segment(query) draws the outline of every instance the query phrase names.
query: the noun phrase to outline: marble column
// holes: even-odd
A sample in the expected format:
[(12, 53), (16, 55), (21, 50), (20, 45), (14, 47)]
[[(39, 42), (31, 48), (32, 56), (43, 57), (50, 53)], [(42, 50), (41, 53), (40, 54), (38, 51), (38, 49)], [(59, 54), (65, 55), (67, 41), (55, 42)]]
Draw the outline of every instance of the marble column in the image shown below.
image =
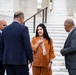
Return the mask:
[(75, 4), (76, 0), (67, 0), (67, 10), (69, 15), (72, 16), (74, 15), (74, 13), (76, 5)]
[(74, 0), (74, 11), (76, 14), (76, 0)]
[(55, 13), (60, 14), (67, 14), (67, 8), (66, 1), (68, 0), (53, 0), (52, 4), (53, 2), (53, 10), (51, 10)]
[(63, 24), (68, 15), (67, 6), (66, 1), (68, 0), (52, 0), (52, 4), (53, 4), (51, 13), (47, 16), (49, 16), (48, 21), (49, 23), (56, 24), (56, 25), (59, 24)]
[(71, 11), (72, 9), (73, 18), (76, 26), (76, 0), (72, 0), (72, 5), (73, 3), (72, 8)]
[(73, 2), (73, 13), (76, 18), (76, 0), (73, 0), (74, 4)]

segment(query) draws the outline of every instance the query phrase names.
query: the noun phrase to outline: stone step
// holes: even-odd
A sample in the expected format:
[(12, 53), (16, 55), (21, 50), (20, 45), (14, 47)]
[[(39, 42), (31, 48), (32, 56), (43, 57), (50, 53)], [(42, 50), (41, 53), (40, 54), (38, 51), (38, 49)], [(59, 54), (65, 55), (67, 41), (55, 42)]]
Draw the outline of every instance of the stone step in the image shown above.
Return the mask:
[[(63, 47), (65, 42), (53, 42), (54, 47), (56, 48), (60, 48), (59, 47), (59, 45), (61, 49)], [(57, 47), (57, 46), (58, 46), (58, 47)]]
[(61, 62), (57, 61), (53, 61), (53, 64), (51, 65), (56, 66), (65, 66), (65, 65), (64, 61), (59, 61)]
[(59, 34), (57, 35), (62, 34), (66, 35), (68, 34), (63, 31), (51, 31), (50, 29), (47, 31), (51, 33), (49, 34)]
[(54, 52), (56, 56), (61, 56), (60, 52), (58, 51), (56, 51)]
[(54, 47), (54, 52), (59, 52), (60, 54), (60, 51), (62, 48), (63, 47), (59, 48)]
[(54, 47), (55, 51), (59, 52), (61, 48), (57, 47), (58, 48)]
[(61, 34), (54, 33), (54, 34), (49, 32), (50, 37), (51, 36), (58, 37), (64, 37), (64, 39), (67, 35), (68, 34), (65, 35), (64, 33), (64, 36), (61, 32)]
[(45, 25), (48, 27), (50, 26), (55, 27), (64, 27), (64, 25), (62, 24), (55, 24), (47, 22)]
[(53, 73), (54, 72), (67, 72), (67, 70), (65, 66), (52, 66)]
[(47, 31), (62, 31), (66, 33), (67, 33), (64, 28), (54, 28), (51, 27), (47, 28)]
[(53, 75), (69, 75), (68, 72), (53, 72)]
[[(67, 35), (67, 33), (63, 32), (58, 32), (60, 31), (56, 32), (58, 31), (52, 32), (54, 31), (48, 31), (48, 34), (52, 36), (53, 35), (57, 37), (59, 36), (60, 38), (60, 36), (63, 37), (65, 38)], [(65, 37), (64, 37), (64, 36), (65, 36)]]
[(55, 48), (59, 48), (57, 47), (63, 48), (63, 45), (61, 44), (57, 45), (59, 44), (53, 44)]
[(51, 39), (53, 40), (53, 44), (59, 44), (57, 45), (62, 44), (62, 46), (65, 42), (65, 38), (64, 40), (55, 39)]
[(47, 26), (47, 30), (50, 30), (53, 31), (51, 30), (56, 31), (63, 31), (67, 33), (63, 27), (59, 27)]
[(60, 62), (64, 60), (64, 57), (62, 56), (57, 56), (52, 60), (55, 61), (59, 61)]
[(62, 38), (60, 37), (54, 37), (52, 38), (53, 40), (56, 39), (62, 41), (63, 41), (67, 38), (63, 37)]

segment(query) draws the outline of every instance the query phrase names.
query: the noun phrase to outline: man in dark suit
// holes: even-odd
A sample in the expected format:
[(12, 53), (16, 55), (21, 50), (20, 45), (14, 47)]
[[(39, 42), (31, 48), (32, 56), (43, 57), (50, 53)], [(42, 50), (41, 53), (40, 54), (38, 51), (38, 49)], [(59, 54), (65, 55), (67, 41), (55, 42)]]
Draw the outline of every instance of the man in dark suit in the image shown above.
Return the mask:
[(72, 19), (67, 19), (64, 23), (65, 30), (68, 32), (69, 32), (69, 34), (65, 42), (63, 50), (62, 48), (61, 51), (60, 51), (63, 56), (65, 56), (65, 63), (67, 70), (68, 68), (69, 75), (76, 75), (76, 28), (74, 23)]
[(3, 60), (3, 64), (5, 64), (6, 71), (7, 75), (29, 75), (28, 62), (28, 60), (30, 64), (33, 60), (32, 50), (30, 42), (29, 34), (27, 26), (24, 26), (23, 24), (24, 20), (24, 16), (23, 12), (19, 11), (17, 11), (17, 13), (16, 11), (14, 15), (14, 19), (13, 23), (12, 23), (5, 28), (2, 33), (2, 43), (4, 50)]
[[(0, 49), (0, 75), (4, 75), (5, 69), (2, 63), (3, 57), (3, 49)], [(7, 24), (5, 20), (0, 20), (0, 43), (1, 41), (2, 30), (7, 26)]]

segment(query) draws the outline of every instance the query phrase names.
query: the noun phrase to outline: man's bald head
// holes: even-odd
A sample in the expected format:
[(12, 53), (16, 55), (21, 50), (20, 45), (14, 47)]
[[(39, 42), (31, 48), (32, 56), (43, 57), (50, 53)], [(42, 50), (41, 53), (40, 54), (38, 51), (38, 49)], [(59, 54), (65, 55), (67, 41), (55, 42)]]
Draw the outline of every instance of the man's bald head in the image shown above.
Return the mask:
[(66, 31), (68, 32), (73, 28), (75, 27), (74, 21), (71, 19), (69, 18), (65, 20), (64, 25)]
[(73, 20), (69, 18), (65, 20), (64, 24), (71, 26), (75, 25)]
[(23, 12), (19, 11), (18, 11), (14, 13), (14, 18), (24, 17), (24, 16)]
[(14, 13), (14, 20), (16, 20), (20, 22), (22, 25), (24, 21), (24, 16), (23, 12), (19, 11), (18, 11)]
[(7, 26), (7, 22), (4, 20), (0, 20), (0, 30), (2, 30)]

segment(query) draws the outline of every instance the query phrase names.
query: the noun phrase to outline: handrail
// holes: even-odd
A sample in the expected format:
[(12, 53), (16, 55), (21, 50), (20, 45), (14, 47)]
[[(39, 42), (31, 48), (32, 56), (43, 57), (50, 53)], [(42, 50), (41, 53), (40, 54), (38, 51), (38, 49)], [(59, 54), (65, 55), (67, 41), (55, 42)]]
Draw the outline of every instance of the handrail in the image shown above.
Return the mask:
[(43, 11), (42, 15), (43, 13), (42, 18), (42, 23), (47, 23), (47, 8), (49, 7), (47, 7), (43, 9), (38, 12), (26, 20), (24, 21), (24, 25), (25, 23), (26, 22), (32, 18), (34, 17), (33, 28), (33, 32), (35, 32), (35, 27), (36, 19), (36, 15)]

